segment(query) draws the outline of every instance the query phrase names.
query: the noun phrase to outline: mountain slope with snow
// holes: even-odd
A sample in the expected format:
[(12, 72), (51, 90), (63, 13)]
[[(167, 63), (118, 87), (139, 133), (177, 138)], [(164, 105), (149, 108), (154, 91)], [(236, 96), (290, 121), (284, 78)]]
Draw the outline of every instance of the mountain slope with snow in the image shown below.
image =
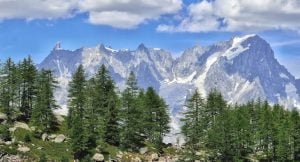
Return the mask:
[[(76, 68), (79, 64), (83, 65), (86, 71), (87, 77), (91, 77), (103, 63), (107, 66), (112, 76), (122, 91), (126, 78), (131, 71), (135, 72), (140, 86), (144, 88), (151, 86), (155, 88), (166, 100), (170, 108), (170, 113), (173, 118), (173, 128), (178, 128), (178, 119), (183, 109), (184, 103), (187, 97), (196, 87), (204, 96), (212, 89), (216, 88), (217, 90), (221, 91), (225, 98), (232, 103), (239, 103), (258, 98), (266, 99), (273, 103), (281, 103), (289, 108), (299, 106), (300, 101), (299, 97), (300, 89), (299, 80), (297, 81), (294, 76), (289, 73), (286, 68), (279, 64), (275, 57), (273, 51), (268, 43), (260, 37), (256, 35), (248, 35), (241, 37), (235, 37), (230, 40), (203, 47), (199, 46), (195, 46), (183, 52), (182, 56), (174, 60), (169, 52), (156, 48), (148, 48), (142, 44), (135, 50), (117, 50), (101, 45), (90, 48), (83, 48), (73, 51), (63, 50), (59, 44), (59, 48), (54, 48), (50, 54), (39, 66), (39, 68), (51, 69), (57, 77), (59, 82), (59, 88), (55, 94), (60, 105), (66, 105), (67, 84)], [(60, 111), (66, 113), (66, 107)]]

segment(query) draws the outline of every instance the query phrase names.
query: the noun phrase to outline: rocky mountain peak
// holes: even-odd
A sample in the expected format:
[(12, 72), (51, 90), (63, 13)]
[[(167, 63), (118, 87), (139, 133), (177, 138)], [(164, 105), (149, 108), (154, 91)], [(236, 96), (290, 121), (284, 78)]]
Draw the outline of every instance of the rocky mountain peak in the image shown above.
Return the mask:
[(61, 42), (59, 40), (55, 45), (53, 49), (53, 51), (62, 50), (61, 46)]

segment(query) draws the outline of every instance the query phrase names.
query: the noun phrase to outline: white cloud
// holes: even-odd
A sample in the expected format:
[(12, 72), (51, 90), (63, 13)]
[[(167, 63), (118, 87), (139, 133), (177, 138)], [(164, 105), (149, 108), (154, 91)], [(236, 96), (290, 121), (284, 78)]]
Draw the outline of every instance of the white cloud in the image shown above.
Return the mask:
[(167, 14), (171, 14), (175, 13), (181, 9), (182, 4), (182, 0), (81, 0), (79, 7), (82, 12), (89, 12), (89, 22), (94, 24), (107, 25), (112, 26), (118, 28), (125, 28), (127, 29), (134, 28), (140, 24), (145, 22), (148, 20), (153, 20), (157, 19), (162, 15)]
[(39, 19), (50, 19), (67, 18), (75, 15), (81, 13), (88, 13), (89, 16), (88, 21), (93, 24), (102, 25), (106, 25), (111, 26), (117, 28), (124, 28), (128, 29), (136, 27), (140, 24), (148, 21), (149, 20), (156, 20), (162, 15), (169, 14), (173, 14), (177, 12), (181, 9), (182, 5), (182, 0), (0, 0), (0, 20), (15, 19), (24, 19), (28, 20)]
[(278, 47), (290, 45), (300, 45), (300, 40), (298, 39), (296, 40), (292, 40), (277, 42), (272, 43), (270, 44), (274, 47)]
[(188, 15), (178, 24), (173, 24), (169, 25), (163, 24), (158, 26), (157, 30), (167, 32), (196, 32), (219, 31), (261, 31), (277, 29), (300, 31), (300, 23), (299, 19), (300, 15), (300, 0), (219, 0), (209, 1), (203, 0), (203, 1), (191, 4), (187, 7)]
[(73, 15), (77, 5), (77, 0), (0, 0), (0, 20), (11, 19), (24, 19), (28, 20), (37, 19), (50, 19), (65, 18), (69, 17)]

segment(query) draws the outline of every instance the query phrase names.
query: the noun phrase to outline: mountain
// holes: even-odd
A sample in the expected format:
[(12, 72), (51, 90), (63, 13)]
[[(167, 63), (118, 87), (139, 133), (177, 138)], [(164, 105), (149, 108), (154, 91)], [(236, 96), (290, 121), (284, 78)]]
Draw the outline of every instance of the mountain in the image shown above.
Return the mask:
[(178, 120), (183, 109), (184, 102), (189, 94), (197, 87), (204, 96), (212, 89), (216, 88), (217, 90), (221, 91), (225, 98), (233, 104), (246, 102), (250, 99), (266, 99), (273, 103), (279, 103), (284, 105), (289, 108), (296, 107), (300, 108), (299, 100), (300, 88), (300, 81), (288, 72), (286, 68), (279, 63), (274, 56), (274, 52), (267, 42), (257, 35), (247, 35), (242, 37), (235, 37), (228, 41), (221, 42), (208, 46), (195, 46), (184, 51), (182, 55), (178, 59), (173, 59), (171, 54), (163, 49), (153, 48), (148, 48), (143, 44), (139, 45), (137, 49), (133, 50), (124, 49), (122, 50), (117, 50), (107, 47), (102, 44), (92, 48), (82, 48), (72, 51), (62, 49), (60, 44), (57, 44), (50, 54), (39, 66), (39, 68), (51, 69), (57, 77), (59, 82), (59, 87), (56, 93), (57, 99), (62, 108), (59, 113), (67, 113), (66, 108), (67, 84), (76, 68), (80, 64), (84, 65), (88, 78), (95, 73), (99, 66), (103, 64), (107, 66), (112, 76), (122, 91), (124, 84), (130, 71), (134, 71), (141, 87), (145, 88), (152, 85), (166, 100), (169, 105), (172, 118), (172, 126), (175, 130), (179, 129), (178, 124)]

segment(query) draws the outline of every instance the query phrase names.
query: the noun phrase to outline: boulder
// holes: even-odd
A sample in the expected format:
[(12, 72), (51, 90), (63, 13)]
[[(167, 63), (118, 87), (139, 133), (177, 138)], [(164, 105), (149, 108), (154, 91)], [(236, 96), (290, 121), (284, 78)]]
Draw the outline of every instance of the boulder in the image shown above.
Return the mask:
[(66, 138), (63, 134), (59, 134), (54, 140), (55, 143), (60, 143), (64, 142)]
[(152, 155), (151, 153), (150, 159), (151, 157), (151, 161), (158, 161), (159, 159), (159, 157), (157, 153), (153, 153)]
[(121, 160), (124, 154), (122, 151), (120, 151), (116, 154), (116, 158), (120, 160), (120, 158)]
[(11, 132), (13, 132), (17, 129), (14, 127), (13, 127), (9, 128), (10, 133)]
[(45, 141), (47, 140), (48, 134), (47, 133), (43, 133), (42, 136), (42, 140)]
[(27, 124), (22, 122), (15, 122), (14, 127), (15, 128), (21, 128), (26, 130), (31, 131), (31, 130)]
[(41, 150), (45, 148), (42, 147), (38, 147), (37, 150)]
[(0, 162), (20, 162), (24, 160), (25, 159), (23, 159), (18, 155), (7, 155), (9, 154), (3, 155), (4, 154), (0, 155)]
[(0, 112), (0, 121), (8, 120), (7, 119), (7, 115), (3, 113)]
[(170, 160), (168, 158), (164, 157), (160, 157), (158, 161), (159, 162), (168, 162)]
[(48, 136), (48, 139), (54, 139), (58, 136), (56, 134), (52, 134)]
[(12, 143), (12, 141), (7, 141), (6, 140), (5, 145), (11, 145)]
[(24, 146), (22, 146), (17, 149), (17, 150), (23, 153), (25, 153), (31, 150), (29, 149), (31, 148)]
[(93, 160), (97, 162), (101, 162), (104, 161), (104, 156), (102, 154), (98, 153), (94, 154), (94, 156), (92, 158)]
[(146, 153), (147, 151), (148, 153), (148, 148), (146, 147), (142, 147), (144, 148), (140, 148), (139, 152), (141, 153), (139, 154), (143, 154), (142, 155)]
[(132, 161), (133, 162), (142, 162), (142, 161), (139, 157), (135, 157)]

